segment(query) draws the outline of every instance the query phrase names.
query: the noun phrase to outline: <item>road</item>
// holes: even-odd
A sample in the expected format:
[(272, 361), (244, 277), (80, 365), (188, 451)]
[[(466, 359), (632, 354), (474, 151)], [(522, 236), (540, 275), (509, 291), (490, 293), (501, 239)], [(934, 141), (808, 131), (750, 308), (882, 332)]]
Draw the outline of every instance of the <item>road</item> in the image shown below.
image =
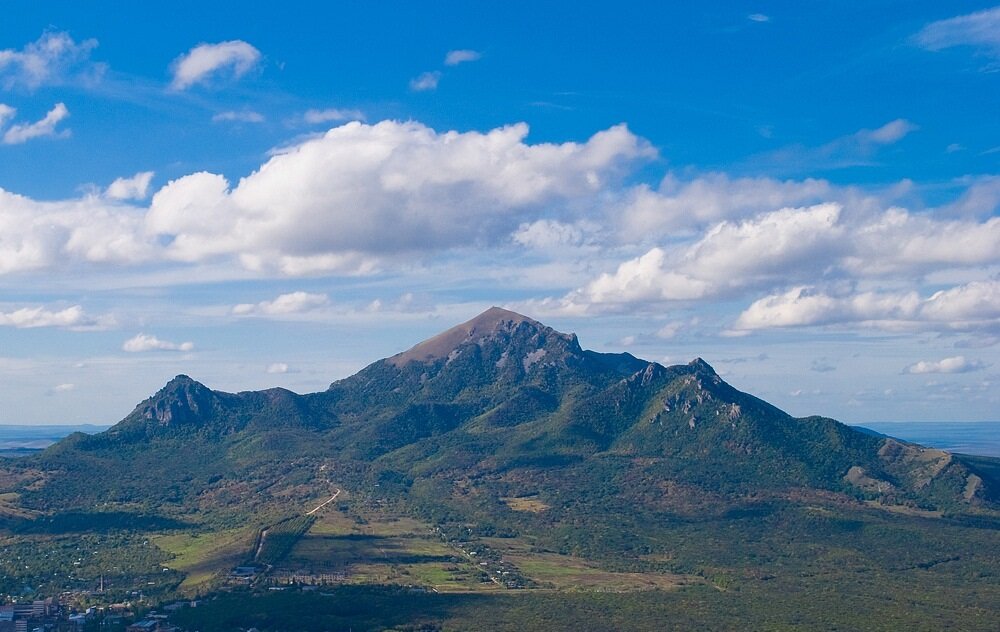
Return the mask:
[(319, 510), (337, 498), (341, 492), (341, 489), (338, 488), (332, 496), (324, 502), (319, 505), (306, 513), (305, 515), (312, 515)]

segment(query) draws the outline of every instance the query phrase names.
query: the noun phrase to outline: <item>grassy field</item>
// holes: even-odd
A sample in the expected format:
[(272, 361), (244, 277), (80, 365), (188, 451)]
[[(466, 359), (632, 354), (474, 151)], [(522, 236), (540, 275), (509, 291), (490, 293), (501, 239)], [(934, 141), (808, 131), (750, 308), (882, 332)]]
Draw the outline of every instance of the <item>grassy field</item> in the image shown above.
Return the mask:
[(536, 513), (543, 512), (551, 507), (542, 501), (536, 496), (526, 496), (524, 497), (506, 497), (501, 499), (511, 510), (518, 511)]
[(689, 585), (704, 584), (704, 580), (699, 577), (660, 572), (652, 573), (611, 572), (581, 558), (549, 552), (532, 551), (526, 543), (519, 539), (497, 538), (483, 538), (487, 544), (520, 569), (523, 574), (538, 583), (540, 587), (568, 591), (625, 592), (648, 590), (667, 590)]
[[(275, 577), (320, 578), (338, 577), (341, 584), (388, 584), (421, 586), (440, 592), (494, 592), (503, 589), (487, 575), (484, 552), (476, 547), (446, 543), (430, 524), (384, 510), (367, 510), (359, 513), (340, 504), (323, 509), (313, 527), (295, 544), (288, 556), (276, 565), (273, 573)], [(486, 546), (493, 564), (500, 560), (515, 567), (538, 588), (552, 590), (618, 592), (673, 589), (681, 586), (705, 583), (701, 578), (665, 573), (611, 572), (581, 558), (535, 550), (528, 541), (518, 538), (483, 538), (476, 543)], [(534, 499), (526, 498), (521, 500), (531, 504)]]
[(245, 558), (252, 541), (254, 533), (248, 529), (234, 529), (234, 530), (205, 533), (188, 533), (156, 536), (151, 539), (156, 546), (174, 556), (163, 566), (185, 573), (186, 577), (178, 589), (187, 594), (192, 594), (212, 586)]
[(0, 494), (0, 517), (20, 519), (32, 519), (38, 516), (38, 512), (22, 508), (17, 504), (21, 494), (11, 492)]
[(288, 556), (275, 566), (274, 577), (320, 578), (331, 575), (341, 576), (344, 584), (388, 584), (425, 586), (440, 591), (471, 591), (485, 588), (475, 564), (459, 551), (444, 543), (429, 524), (383, 511), (366, 511), (361, 514), (350, 514), (332, 505), (318, 512), (315, 524), (294, 546)]

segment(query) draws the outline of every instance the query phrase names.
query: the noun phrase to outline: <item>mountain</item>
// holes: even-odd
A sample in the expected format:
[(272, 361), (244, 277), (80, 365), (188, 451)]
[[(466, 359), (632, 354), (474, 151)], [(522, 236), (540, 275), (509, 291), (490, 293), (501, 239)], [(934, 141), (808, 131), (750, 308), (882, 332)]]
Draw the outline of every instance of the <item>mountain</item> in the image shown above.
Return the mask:
[[(272, 623), (270, 629), (380, 629), (406, 624), (434, 626), (448, 619), (447, 602), (465, 613), (448, 625), (459, 629), (654, 629), (665, 618), (707, 629), (991, 629), (1000, 593), (995, 543), (1000, 527), (1000, 459), (952, 454), (850, 427), (824, 417), (796, 418), (728, 384), (702, 359), (667, 367), (629, 355), (585, 351), (577, 339), (518, 313), (493, 309), (335, 383), (324, 391), (301, 395), (282, 389), (225, 394), (181, 374), (109, 429), (94, 435), (76, 433), (34, 456), (0, 461), (0, 594), (91, 591), (111, 577), (119, 600), (140, 587), (153, 600), (225, 587), (228, 571), (238, 564), (264, 563), (274, 577), (321, 577), (368, 587), (338, 587), (335, 600), (272, 606), (304, 616), (318, 607), (356, 613), (355, 599), (409, 603), (406, 617)], [(265, 606), (234, 593), (213, 610), (225, 623), (195, 618), (191, 629), (246, 629), (264, 620), (233, 615)], [(501, 588), (546, 588), (522, 599), (485, 599)], [(433, 598), (380, 590), (385, 583), (434, 589)], [(450, 602), (440, 591), (467, 595)], [(523, 626), (523, 615), (541, 623)]]
[[(505, 496), (527, 493), (545, 484), (574, 489), (581, 483), (619, 488), (621, 497), (638, 501), (668, 481), (680, 485), (694, 498), (706, 493), (734, 499), (748, 494), (779, 495), (807, 489), (935, 510), (994, 505), (1000, 492), (994, 469), (977, 460), (862, 432), (824, 417), (794, 418), (766, 402), (731, 387), (700, 357), (685, 365), (666, 367), (626, 354), (604, 354), (582, 349), (575, 335), (561, 333), (525, 316), (495, 307), (470, 320), (334, 383), (324, 392), (300, 395), (281, 389), (231, 394), (214, 391), (186, 376), (178, 376), (105, 433), (72, 436), (19, 467), (40, 477), (21, 491), (24, 504), (36, 510), (101, 502), (156, 502), (211, 512), (237, 502), (257, 507), (286, 487), (307, 481), (316, 462), (328, 460), (358, 480), (396, 479), (405, 487), (438, 487), (441, 481), (468, 480)], [(451, 493), (432, 502), (448, 506)]]

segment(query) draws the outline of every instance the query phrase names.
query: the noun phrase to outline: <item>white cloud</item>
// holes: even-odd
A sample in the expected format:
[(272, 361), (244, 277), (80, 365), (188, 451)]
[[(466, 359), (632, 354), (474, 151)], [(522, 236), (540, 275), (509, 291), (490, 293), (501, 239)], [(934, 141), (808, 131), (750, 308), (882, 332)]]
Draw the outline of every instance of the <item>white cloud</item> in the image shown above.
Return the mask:
[(22, 50), (8, 49), (0, 50), (0, 82), (8, 90), (17, 87), (22, 87), (33, 90), (44, 85), (58, 85), (77, 79), (88, 83), (98, 80), (105, 70), (104, 64), (96, 64), (89, 61), (90, 53), (98, 44), (97, 40), (89, 39), (78, 43), (66, 32), (49, 31), (44, 33), (37, 41), (27, 44)]
[(838, 169), (876, 164), (875, 158), (882, 149), (898, 142), (920, 127), (905, 119), (894, 119), (875, 129), (863, 129), (847, 135), (836, 138), (822, 145), (812, 147), (796, 144), (749, 157), (746, 162), (759, 170), (763, 167), (794, 173), (806, 172), (817, 169)]
[(1000, 57), (1000, 6), (931, 23), (924, 27), (915, 37), (917, 43), (929, 50), (936, 51), (956, 46), (969, 46), (977, 48), (994, 57)]
[(482, 55), (480, 52), (474, 50), (464, 49), (452, 50), (446, 54), (444, 62), (446, 66), (455, 66), (467, 62), (472, 62), (481, 59)]
[(966, 220), (940, 220), (932, 216), (911, 213), (897, 207), (852, 226), (852, 253), (842, 261), (842, 266), (853, 274), (870, 276), (905, 271), (917, 273), (945, 265), (981, 265), (1000, 261), (1000, 216), (981, 222)]
[(266, 367), (266, 373), (271, 374), (284, 374), (289, 372), (289, 364), (281, 362), (277, 362), (271, 364)]
[(102, 198), (89, 196), (81, 199), (56, 202), (39, 202), (0, 189), (0, 274), (44, 269), (69, 263), (137, 263), (153, 259), (157, 246), (144, 234), (142, 214), (129, 207), (110, 204)]
[(971, 372), (983, 369), (985, 366), (981, 361), (975, 360), (969, 360), (962, 356), (956, 356), (943, 359), (939, 361), (920, 361), (907, 367), (903, 372), (910, 374), (950, 374)]
[(438, 71), (432, 71), (430, 72), (425, 72), (410, 81), (410, 89), (414, 91), (431, 91), (437, 89), (442, 73)]
[(555, 248), (571, 247), (583, 244), (590, 234), (598, 231), (601, 227), (591, 222), (579, 222), (571, 224), (547, 219), (542, 219), (529, 223), (522, 223), (512, 235), (514, 242), (526, 247), (539, 250), (549, 250)]
[(305, 112), (303, 116), (304, 121), (309, 124), (319, 124), (331, 122), (350, 121), (365, 121), (366, 117), (360, 110), (354, 109), (326, 108), (328, 109), (310, 109)]
[(721, 173), (709, 173), (690, 180), (682, 180), (673, 174), (667, 174), (656, 191), (642, 184), (630, 190), (613, 218), (621, 239), (630, 242), (640, 242), (692, 230), (726, 219), (737, 219), (762, 212), (828, 200), (834, 196), (834, 187), (824, 180), (781, 181), (769, 178), (733, 178)]
[(761, 23), (765, 22), (769, 22), (771, 18), (764, 14), (758, 13), (754, 13), (747, 16), (747, 19), (751, 21)]
[[(656, 156), (654, 149), (623, 126), (612, 127), (582, 142), (527, 144), (528, 127), (521, 123), (485, 132), (438, 132), (414, 122), (385, 121), (374, 125), (352, 122), (276, 152), (264, 165), (232, 187), (222, 175), (198, 172), (170, 181), (152, 196), (148, 208), (121, 203), (142, 194), (146, 176), (139, 174), (113, 185), (102, 195), (46, 203), (0, 190), (0, 274), (73, 264), (232, 263), (257, 274), (307, 275), (321, 273), (368, 274), (387, 261), (455, 247), (502, 245), (521, 227), (551, 216), (593, 213), (607, 193), (617, 188), (633, 162)], [(591, 230), (585, 220), (550, 220), (521, 232), (525, 241), (575, 240), (578, 230), (586, 241)]]
[(844, 229), (839, 223), (841, 208), (833, 204), (824, 204), (802, 209), (782, 209), (740, 223), (724, 222), (715, 225), (699, 241), (678, 252), (656, 246), (641, 256), (622, 263), (614, 273), (604, 273), (584, 287), (570, 294), (563, 300), (600, 310), (617, 310), (633, 304), (698, 299), (775, 282), (785, 283), (794, 278), (816, 278), (831, 256), (842, 248)]
[(233, 78), (238, 79), (256, 67), (262, 58), (260, 51), (245, 41), (233, 40), (212, 44), (200, 44), (175, 60), (171, 67), (173, 73), (172, 88), (178, 90), (184, 90), (196, 84), (208, 82), (211, 78), (227, 70), (231, 72)]
[(688, 275), (712, 281), (720, 288), (745, 286), (763, 279), (787, 279), (805, 275), (815, 277), (832, 255), (843, 248), (841, 241), (845, 230), (840, 220), (842, 207), (835, 204), (822, 204), (806, 208), (790, 208), (767, 213), (741, 223), (723, 222), (710, 229), (702, 239), (691, 247), (684, 255), (683, 268)]
[(133, 353), (153, 351), (176, 351), (187, 352), (194, 350), (194, 344), (190, 342), (177, 343), (161, 340), (155, 336), (141, 333), (123, 343), (122, 349), (127, 352)]
[(596, 134), (584, 143), (526, 145), (527, 125), (520, 124), (484, 132), (437, 132), (417, 123), (385, 121), (374, 125), (351, 122), (277, 153), (255, 173), (241, 180), (234, 190), (223, 176), (206, 173), (192, 174), (169, 183), (154, 195), (145, 225), (149, 234), (168, 238), (167, 256), (182, 261), (198, 261), (227, 254), (236, 255), (247, 269), (277, 269), (289, 274), (307, 274), (319, 271), (354, 272), (373, 269), (373, 258), (458, 246), (498, 242), (526, 219), (580, 200), (592, 200), (613, 183), (628, 162), (654, 155), (648, 145), (621, 125)]
[(874, 130), (861, 130), (854, 136), (864, 143), (873, 143), (882, 145), (886, 145), (896, 143), (910, 133), (919, 128), (915, 124), (904, 119), (896, 119)]
[(13, 119), (16, 114), (17, 110), (14, 108), (5, 104), (0, 103), (0, 129), (2, 129), (9, 121)]
[[(620, 264), (614, 273), (605, 273), (561, 299), (584, 311), (622, 310), (635, 305), (738, 295), (757, 289), (785, 291), (789, 286), (867, 279), (894, 279), (913, 286), (929, 273), (951, 268), (956, 279), (976, 268), (1000, 265), (1000, 219), (943, 219), (940, 213), (914, 213), (895, 206), (883, 211), (877, 198), (857, 197), (835, 189), (829, 194), (844, 201), (754, 214), (748, 220), (715, 222), (692, 242), (691, 238), (663, 228), (688, 220), (677, 209), (698, 208), (697, 200), (707, 201), (699, 209), (705, 218), (726, 212), (726, 198), (733, 198), (736, 215), (741, 204), (748, 208), (784, 198), (818, 196), (829, 186), (825, 183), (784, 183), (764, 182), (759, 196), (753, 190), (740, 201), (739, 188), (729, 178), (719, 178), (717, 191), (708, 180), (698, 179), (672, 198), (662, 197), (649, 206), (647, 214), (637, 212), (635, 203), (628, 205), (621, 237), (636, 235), (627, 241), (640, 244), (648, 239), (668, 242)], [(992, 206), (992, 195), (987, 192), (973, 199), (970, 186), (968, 204), (983, 209)]]
[(669, 269), (667, 250), (654, 248), (644, 255), (620, 264), (614, 273), (605, 273), (568, 297), (569, 302), (610, 309), (630, 304), (702, 298), (713, 291), (709, 283)]
[(141, 200), (147, 197), (150, 184), (155, 172), (151, 171), (137, 173), (133, 176), (128, 178), (118, 178), (111, 183), (105, 191), (105, 196), (114, 200)]
[(87, 316), (81, 306), (77, 305), (57, 311), (48, 310), (42, 307), (21, 308), (10, 312), (0, 312), (0, 326), (8, 326), (18, 328), (60, 327), (81, 327), (94, 324), (94, 320)]
[(921, 312), (926, 318), (941, 322), (946, 322), (962, 328), (979, 326), (1000, 328), (1000, 280), (995, 279), (987, 281), (977, 281), (936, 292), (926, 302)]
[(265, 117), (261, 114), (257, 112), (248, 110), (242, 111), (226, 111), (215, 114), (212, 118), (212, 122), (227, 122), (250, 123), (261, 123), (265, 122)]
[(7, 129), (3, 136), (3, 144), (20, 144), (35, 138), (48, 136), (57, 137), (65, 137), (70, 133), (66, 130), (57, 131), (56, 127), (60, 122), (69, 116), (68, 108), (62, 103), (57, 103), (43, 118), (33, 123), (13, 125)]
[(52, 388), (52, 392), (57, 393), (62, 393), (69, 392), (75, 390), (76, 385), (72, 383), (62, 383), (58, 384)]
[(863, 324), (891, 330), (906, 329), (919, 329), (970, 331), (990, 331), (1000, 328), (1000, 280), (973, 282), (937, 292), (927, 298), (921, 298), (916, 291), (902, 292), (865, 292), (854, 294), (834, 295), (808, 287), (798, 287), (780, 294), (770, 295), (756, 301), (740, 314), (734, 326), (736, 331), (746, 331), (775, 328), (851, 324)]
[(849, 296), (832, 296), (807, 287), (796, 287), (782, 294), (768, 296), (756, 301), (740, 314), (734, 326), (735, 330), (752, 330), (852, 322), (885, 321), (897, 322), (913, 319), (920, 305), (920, 298), (915, 292), (900, 294), (879, 294), (870, 292)]
[(298, 291), (291, 293), (283, 294), (270, 301), (264, 301), (254, 304), (249, 303), (239, 304), (232, 308), (232, 313), (236, 315), (283, 315), (298, 314), (316, 310), (330, 304), (329, 297), (325, 294)]
[(685, 323), (678, 321), (674, 321), (664, 325), (654, 334), (657, 338), (666, 340), (674, 338), (685, 326)]
[(1000, 176), (981, 176), (964, 180), (967, 187), (957, 199), (939, 209), (943, 214), (966, 218), (990, 218), (1000, 207)]

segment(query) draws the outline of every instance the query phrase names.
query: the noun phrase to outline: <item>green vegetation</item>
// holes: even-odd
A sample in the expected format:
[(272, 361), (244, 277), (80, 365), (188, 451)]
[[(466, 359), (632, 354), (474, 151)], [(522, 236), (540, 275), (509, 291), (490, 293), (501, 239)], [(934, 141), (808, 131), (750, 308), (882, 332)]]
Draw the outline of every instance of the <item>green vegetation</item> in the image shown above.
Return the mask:
[[(200, 629), (384, 629), (661, 629), (664, 625), (721, 629), (987, 629), (1000, 615), (1000, 460), (957, 456), (859, 432), (824, 417), (797, 419), (728, 385), (703, 361), (667, 368), (631, 357), (582, 351), (575, 339), (523, 318), (509, 319), (494, 312), (408, 354), (379, 362), (319, 393), (301, 396), (280, 389), (236, 394), (218, 393), (180, 375), (105, 434), (72, 436), (39, 455), (1, 462), (0, 476), (0, 588), (8, 594), (44, 594), (59, 590), (92, 591), (103, 573), (115, 590), (137, 590), (158, 599), (223, 590), (234, 565), (253, 562), (262, 570), (250, 585), (178, 616)], [(333, 501), (307, 516), (334, 489), (341, 490)], [(260, 595), (263, 588), (288, 588), (288, 592)], [(317, 590), (300, 594), (293, 587), (311, 584)]]
[(162, 565), (184, 574), (184, 581), (177, 587), (181, 592), (187, 594), (197, 594), (219, 586), (221, 579), (235, 566), (244, 560), (251, 537), (246, 529), (234, 529), (229, 531), (191, 532), (157, 536), (152, 539), (153, 544), (171, 556)]
[(262, 530), (258, 536), (254, 554), (250, 561), (268, 565), (276, 564), (286, 556), (302, 535), (306, 533), (315, 521), (315, 516), (295, 516), (281, 521)]
[(194, 609), (181, 610), (171, 620), (189, 629), (218, 632), (255, 627), (265, 632), (284, 630), (432, 630), (482, 632), (534, 630), (639, 631), (671, 629), (749, 630), (864, 630), (894, 632), (904, 630), (933, 632), (944, 629), (960, 629), (970, 632), (995, 630), (993, 611), (932, 597), (915, 599), (892, 591), (892, 585), (871, 591), (870, 586), (847, 584), (840, 590), (781, 586), (789, 591), (781, 595), (771, 590), (720, 591), (711, 587), (694, 587), (678, 591), (646, 591), (621, 594), (599, 593), (558, 593), (531, 591), (485, 594), (440, 594), (397, 587), (343, 587), (317, 593), (293, 591), (252, 596), (242, 593), (223, 595)]

